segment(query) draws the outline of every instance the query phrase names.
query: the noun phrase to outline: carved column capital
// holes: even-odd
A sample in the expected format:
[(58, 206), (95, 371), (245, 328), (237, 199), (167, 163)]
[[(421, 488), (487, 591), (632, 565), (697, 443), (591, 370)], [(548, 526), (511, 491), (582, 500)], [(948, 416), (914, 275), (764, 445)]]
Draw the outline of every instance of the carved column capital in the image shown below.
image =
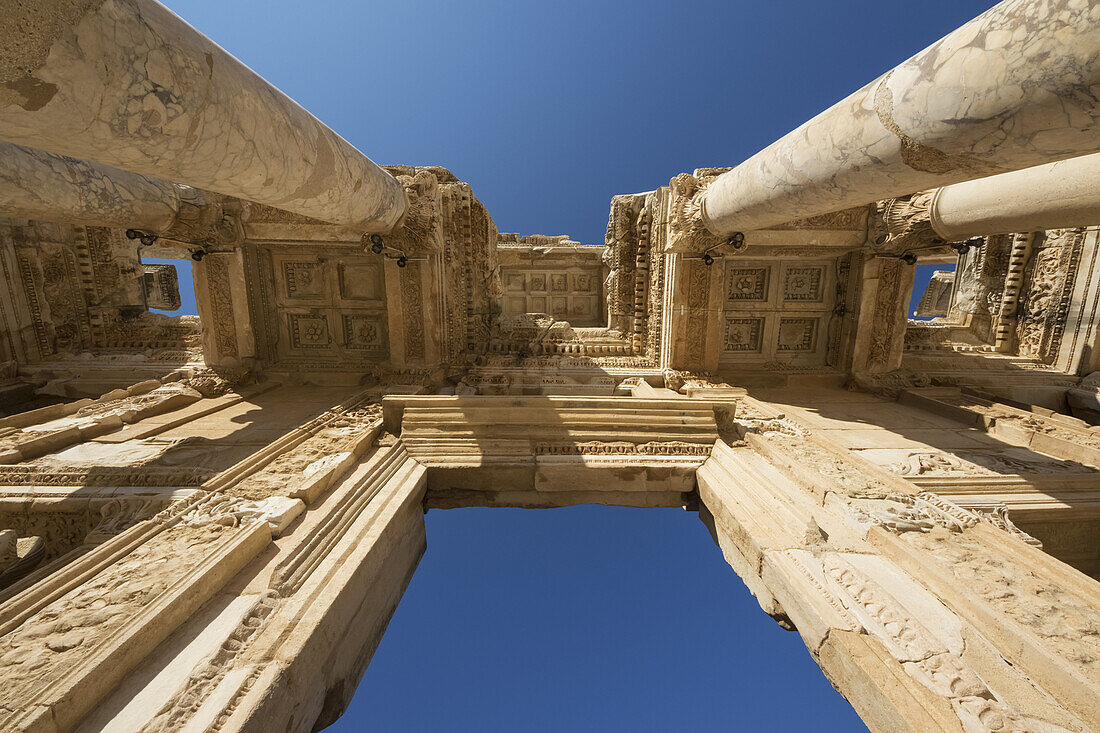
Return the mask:
[(702, 178), (686, 173), (681, 173), (670, 181), (671, 194), (668, 244), (667, 251), (685, 253), (700, 253), (725, 241), (726, 237), (715, 234), (707, 228), (703, 215), (702, 208), (705, 192), (712, 179)]
[(935, 230), (932, 223), (932, 209), (936, 194), (936, 189), (879, 202), (876, 206), (876, 214), (872, 221), (871, 236), (871, 246), (875, 251), (895, 254), (934, 247), (945, 243)]
[[(411, 175), (394, 172), (403, 187), (408, 203), (404, 214), (392, 231), (384, 236), (385, 245), (409, 255), (420, 255), (441, 251), (443, 247), (442, 227), (442, 194), (437, 177), (430, 170), (420, 169)], [(364, 234), (364, 244), (369, 246), (370, 236)]]
[(242, 213), (243, 207), (240, 200), (214, 193), (180, 185), (177, 189), (179, 205), (177, 213), (170, 226), (158, 235), (164, 238), (214, 248), (231, 248), (241, 243), (244, 238)]

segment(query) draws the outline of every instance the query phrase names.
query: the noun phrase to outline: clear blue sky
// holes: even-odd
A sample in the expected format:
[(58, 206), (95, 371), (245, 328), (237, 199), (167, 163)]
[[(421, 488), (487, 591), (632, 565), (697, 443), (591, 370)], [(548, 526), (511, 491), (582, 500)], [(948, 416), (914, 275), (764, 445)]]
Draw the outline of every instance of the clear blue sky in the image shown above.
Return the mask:
[[(917, 5), (887, 0), (756, 0), (596, 2), (591, 0), (379, 2), (167, 0), (171, 8), (298, 101), (378, 163), (441, 164), (472, 185), (502, 231), (569, 235), (583, 242), (602, 243), (611, 195), (654, 189), (694, 167), (733, 165), (992, 5), (990, 0), (927, 0)], [(862, 725), (846, 702), (832, 691), (796, 635), (782, 630), (764, 615), (722, 558), (694, 514), (673, 510), (638, 510), (583, 507), (564, 510), (433, 510), (427, 515), (429, 548), (348, 712), (332, 731), (720, 731), (861, 730)]]

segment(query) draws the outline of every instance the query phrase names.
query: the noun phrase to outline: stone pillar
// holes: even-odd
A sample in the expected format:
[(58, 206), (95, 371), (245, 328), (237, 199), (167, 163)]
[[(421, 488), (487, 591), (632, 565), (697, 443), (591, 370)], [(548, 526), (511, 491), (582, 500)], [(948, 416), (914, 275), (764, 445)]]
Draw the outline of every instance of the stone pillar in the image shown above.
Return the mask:
[(0, 216), (16, 219), (27, 219), (119, 228), (132, 228), (158, 233), (170, 228), (179, 207), (179, 186), (168, 182), (0, 141)]
[(29, 3), (0, 17), (0, 139), (258, 202), (366, 232), (390, 231), (403, 214), (407, 203), (400, 183), (301, 107), (154, 0), (117, 0), (88, 3), (62, 0), (55, 3)]
[(937, 186), (1065, 159), (1100, 149), (1100, 105), (1095, 94), (1100, 82), (1100, 9), (1093, 4), (1064, 0), (1040, 3), (1006, 0), (811, 120), (713, 182), (703, 194), (700, 216), (710, 231), (719, 234), (758, 229)]
[(908, 321), (907, 316), (914, 280), (914, 272), (912, 267), (893, 257), (870, 257), (863, 265), (863, 281), (855, 341), (853, 346), (851, 372), (856, 375), (880, 374), (900, 369), (904, 348), (904, 336)]
[(203, 330), (203, 357), (208, 365), (230, 368), (248, 368), (256, 357), (255, 338), (252, 316), (246, 301), (247, 287), (243, 254), (238, 251), (207, 255), (192, 267), (198, 312), (203, 323), (212, 325)]
[(140, 230), (170, 239), (203, 245), (232, 245), (242, 238), (239, 202), (193, 188), (97, 164), (0, 141), (0, 217)]
[(673, 289), (668, 319), (671, 325), (672, 339), (669, 367), (678, 370), (709, 372), (717, 372), (722, 326), (722, 279), (725, 267), (706, 265), (701, 258), (677, 254), (673, 262)]

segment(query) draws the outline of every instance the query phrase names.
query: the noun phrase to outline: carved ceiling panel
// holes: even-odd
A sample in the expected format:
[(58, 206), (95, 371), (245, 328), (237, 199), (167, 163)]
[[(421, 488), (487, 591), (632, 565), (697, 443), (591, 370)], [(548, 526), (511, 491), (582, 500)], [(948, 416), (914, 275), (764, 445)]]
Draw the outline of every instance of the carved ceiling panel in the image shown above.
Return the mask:
[(269, 247), (257, 254), (264, 275), (258, 321), (264, 332), (258, 342), (264, 346), (273, 365), (329, 369), (356, 368), (386, 360), (389, 354), (385, 280), (381, 258), (364, 254), (358, 247), (285, 246)]
[(502, 301), (502, 313), (507, 316), (521, 315), (525, 313), (546, 313), (577, 326), (602, 326), (605, 320), (601, 292), (600, 266), (597, 264), (589, 267), (568, 267), (554, 270), (544, 269), (530, 269), (517, 266), (502, 267), (502, 277), (504, 290)]
[(723, 287), (721, 350), (720, 361), (733, 364), (764, 363), (778, 360), (801, 366), (824, 365), (826, 356), (828, 323), (835, 306), (836, 280), (835, 263), (831, 260), (759, 260), (727, 259)]

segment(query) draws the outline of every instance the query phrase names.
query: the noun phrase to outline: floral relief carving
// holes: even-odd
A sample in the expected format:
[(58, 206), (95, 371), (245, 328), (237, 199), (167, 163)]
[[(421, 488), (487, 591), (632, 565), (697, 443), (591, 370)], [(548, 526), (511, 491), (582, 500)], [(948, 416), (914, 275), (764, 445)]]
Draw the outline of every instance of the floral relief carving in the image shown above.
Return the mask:
[(727, 318), (726, 322), (723, 349), (729, 352), (748, 352), (757, 353), (761, 351), (763, 335), (764, 318)]
[(374, 352), (381, 354), (386, 348), (384, 324), (380, 317), (375, 316), (357, 315), (345, 313), (342, 317), (345, 341), (344, 345), (348, 348)]
[(294, 348), (303, 349), (326, 348), (330, 343), (328, 320), (323, 316), (299, 314), (292, 313), (287, 315), (291, 337), (291, 343)]
[(671, 180), (669, 185), (671, 194), (669, 230), (669, 246), (676, 251), (700, 252), (724, 242), (724, 238), (714, 234), (707, 228), (703, 220), (702, 209), (703, 197), (711, 179), (709, 176), (699, 177), (686, 173), (681, 173)]
[(401, 275), (402, 291), (402, 309), (405, 327), (404, 341), (406, 359), (412, 361), (418, 361), (423, 359), (425, 354), (424, 333), (424, 310), (421, 279), (421, 262), (409, 262)]
[(309, 299), (322, 297), (324, 289), (324, 282), (321, 264), (316, 262), (292, 261), (285, 261), (283, 265), (283, 278), (287, 297), (293, 299)]
[(727, 299), (734, 300), (767, 301), (768, 297), (767, 289), (769, 274), (769, 268), (765, 267), (751, 268), (732, 268), (728, 269), (727, 282)]
[(822, 300), (823, 267), (788, 267), (785, 272), (784, 279), (784, 301), (795, 301), (818, 302)]
[(936, 451), (920, 451), (911, 453), (901, 462), (895, 463), (889, 466), (890, 470), (902, 476), (945, 475), (992, 475), (991, 471), (964, 461), (955, 455), (949, 453)]
[(907, 196), (886, 200), (877, 204), (875, 214), (872, 218), (871, 245), (878, 251), (900, 254), (909, 251), (917, 251), (944, 244), (932, 227), (930, 214), (934, 191), (926, 191)]
[(238, 357), (238, 337), (236, 327), (237, 318), (233, 311), (233, 298), (229, 282), (229, 255), (208, 255), (202, 262), (205, 269), (208, 283), (210, 306), (213, 319), (213, 328), (217, 349), (220, 355), (230, 357)]

